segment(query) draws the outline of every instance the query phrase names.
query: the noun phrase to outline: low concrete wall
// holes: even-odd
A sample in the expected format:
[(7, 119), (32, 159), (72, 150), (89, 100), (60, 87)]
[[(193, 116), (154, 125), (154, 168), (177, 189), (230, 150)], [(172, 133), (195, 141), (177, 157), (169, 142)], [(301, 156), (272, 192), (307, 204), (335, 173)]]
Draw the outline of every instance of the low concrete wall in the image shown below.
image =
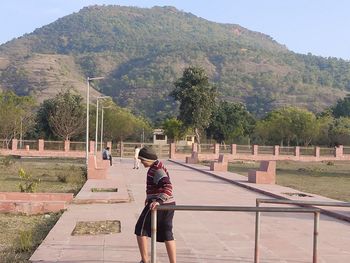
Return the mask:
[(33, 193), (13, 192), (0, 192), (0, 201), (3, 200), (12, 200), (33, 201), (60, 201), (71, 202), (73, 199), (73, 194), (71, 193)]
[[(255, 145), (251, 146), (251, 153), (241, 153), (237, 152), (237, 145), (231, 145), (231, 149), (230, 153), (224, 153), (225, 159), (229, 161), (240, 160), (249, 160), (253, 161), (274, 160), (274, 161), (281, 160), (302, 161), (306, 162), (317, 161), (329, 161), (346, 160), (350, 160), (350, 154), (344, 154), (343, 146), (340, 146), (334, 149), (334, 155), (320, 155), (320, 147), (314, 147), (312, 155), (303, 155), (300, 151), (300, 147), (293, 147), (293, 152), (290, 154), (280, 154), (280, 146), (273, 146), (273, 149), (270, 154), (263, 153), (259, 153), (259, 146)], [(201, 161), (208, 160), (213, 161), (217, 160), (220, 153), (218, 144), (215, 144), (213, 148), (214, 149), (212, 153), (204, 153), (198, 152), (198, 160)], [(170, 159), (179, 160), (186, 160), (187, 157), (191, 157), (191, 153), (182, 153), (176, 151), (176, 147), (173, 142), (170, 146)], [(197, 151), (197, 147), (195, 143), (192, 147), (192, 151)], [(262, 149), (265, 146), (261, 146)]]
[(73, 201), (73, 194), (69, 193), (32, 193), (10, 192), (0, 192), (0, 212), (13, 213), (21, 213), (29, 215), (38, 214), (53, 212), (57, 212), (61, 210), (66, 209), (68, 204)]
[[(75, 142), (66, 141), (60, 142), (54, 142), (57, 143), (61, 143), (62, 150), (57, 150), (47, 149), (45, 142), (45, 140), (41, 139), (38, 140), (36, 149), (31, 149), (27, 144), (24, 149), (18, 149), (18, 139), (12, 139), (11, 149), (0, 149), (0, 155), (6, 156), (9, 155), (13, 155), (27, 157), (48, 157), (71, 158), (82, 158), (86, 157), (86, 150), (72, 150), (72, 146)], [(90, 140), (89, 145), (89, 153), (94, 153), (95, 147), (95, 142)], [(107, 141), (107, 145), (112, 149), (112, 143)], [(80, 144), (85, 146), (85, 142), (78, 142)], [(47, 142), (48, 145), (53, 142)]]
[[(305, 154), (305, 147), (281, 147), (277, 145), (273, 146), (245, 145), (237, 145), (235, 144), (227, 145), (225, 150), (218, 144), (205, 145), (211, 147), (201, 150), (197, 143), (193, 143), (187, 151), (187, 153), (176, 151), (176, 147), (175, 143), (171, 143), (169, 146), (163, 145), (161, 147), (169, 147), (168, 156), (164, 156), (162, 153), (162, 148), (157, 145), (160, 158), (168, 158), (173, 159), (186, 160), (186, 157), (191, 157), (191, 152), (198, 152), (198, 157), (199, 161), (206, 160), (217, 160), (220, 154), (224, 154), (228, 161), (239, 160), (252, 160), (256, 161), (269, 160), (277, 160), (310, 161), (325, 161), (350, 160), (350, 154), (344, 154), (344, 149), (342, 145), (335, 148), (321, 148), (317, 146), (312, 148), (308, 147), (308, 154)], [(37, 141), (36, 148), (38, 149), (18, 149), (18, 139), (12, 139), (12, 149), (0, 149), (0, 155), (11, 155), (39, 157), (55, 157), (78, 158), (85, 158), (86, 152), (81, 150), (79, 151), (72, 150), (72, 142), (67, 141), (55, 143), (61, 143), (62, 150), (51, 150), (49, 146), (46, 147), (45, 141), (41, 139)], [(95, 143), (94, 141), (90, 141), (89, 146), (89, 152), (90, 154), (94, 153)], [(120, 156), (124, 156), (124, 144), (120, 143), (118, 151)], [(133, 148), (128, 150), (130, 150), (130, 154), (133, 154), (134, 145), (139, 143), (127, 143)], [(112, 149), (112, 143), (107, 141), (107, 145)], [(325, 155), (323, 152), (328, 152), (331, 154)], [(83, 144), (85, 148), (84, 142), (79, 142), (79, 144)], [(288, 148), (288, 154), (284, 151)], [(54, 142), (47, 142), (48, 145)], [(270, 151), (265, 151), (267, 147)], [(245, 151), (241, 150), (245, 147)], [(349, 152), (349, 147), (346, 151)], [(100, 152), (96, 154), (99, 156)]]

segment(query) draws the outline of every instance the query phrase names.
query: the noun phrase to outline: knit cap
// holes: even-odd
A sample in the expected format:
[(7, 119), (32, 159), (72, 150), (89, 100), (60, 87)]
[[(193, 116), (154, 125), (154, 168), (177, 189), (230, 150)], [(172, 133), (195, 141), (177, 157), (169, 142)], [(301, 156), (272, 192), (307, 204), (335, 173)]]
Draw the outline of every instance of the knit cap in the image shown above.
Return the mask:
[(154, 161), (158, 159), (156, 152), (153, 149), (153, 148), (145, 146), (146, 147), (141, 148), (139, 152), (138, 158), (143, 160), (150, 161)]

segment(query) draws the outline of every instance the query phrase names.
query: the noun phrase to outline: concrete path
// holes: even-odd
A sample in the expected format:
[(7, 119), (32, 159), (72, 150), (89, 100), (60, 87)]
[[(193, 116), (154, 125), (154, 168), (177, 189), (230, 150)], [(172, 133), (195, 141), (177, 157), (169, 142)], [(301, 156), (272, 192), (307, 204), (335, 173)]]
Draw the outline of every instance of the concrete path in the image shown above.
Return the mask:
[[(139, 262), (140, 258), (133, 230), (138, 216), (142, 209), (145, 196), (145, 168), (133, 169), (132, 160), (117, 160), (109, 171), (108, 180), (89, 180), (75, 200), (74, 204), (71, 204), (41, 245), (30, 258), (32, 262), (112, 262), (118, 263)], [(255, 213), (237, 212), (199, 212), (177, 211), (174, 220), (174, 230), (177, 243), (177, 255), (179, 263), (246, 262), (253, 262)], [(290, 192), (295, 190), (278, 186), (255, 185), (256, 189), (252, 191), (238, 185), (245, 182), (246, 178), (236, 174), (219, 172), (210, 174), (208, 167), (193, 165), (189, 168), (169, 161), (165, 161), (172, 180), (178, 205), (213, 205), (236, 206), (255, 206), (255, 198), (272, 198), (256, 191), (273, 194)], [(260, 263), (289, 262), (293, 263), (312, 262), (313, 214), (306, 214), (262, 213), (261, 220)], [(350, 263), (350, 223), (325, 215), (321, 215), (318, 250), (318, 262), (337, 263)], [(97, 220), (121, 220), (121, 233), (106, 235), (84, 236), (71, 236), (77, 221), (93, 221)], [(157, 263), (168, 262), (164, 245), (157, 243)], [(93, 187), (104, 188), (118, 188), (118, 193), (93, 193), (89, 190)], [(350, 218), (350, 209), (342, 209), (339, 213)], [(323, 200), (321, 196), (314, 200)]]

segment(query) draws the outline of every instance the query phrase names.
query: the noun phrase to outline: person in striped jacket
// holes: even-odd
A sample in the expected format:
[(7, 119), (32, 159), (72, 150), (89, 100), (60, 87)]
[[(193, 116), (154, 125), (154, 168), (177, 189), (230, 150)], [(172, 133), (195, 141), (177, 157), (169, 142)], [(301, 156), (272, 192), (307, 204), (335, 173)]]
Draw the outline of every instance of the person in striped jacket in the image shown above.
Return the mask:
[[(151, 147), (143, 147), (140, 151), (138, 157), (145, 168), (149, 168), (147, 173), (146, 188), (146, 195), (145, 206), (139, 217), (135, 227), (135, 233), (137, 237), (137, 241), (141, 256), (141, 260), (140, 263), (149, 263), (148, 249), (147, 242), (148, 237), (151, 237), (151, 211), (160, 205), (175, 205), (175, 199), (173, 195), (173, 188), (168, 171), (167, 170), (161, 161), (159, 161), (157, 155)], [(167, 210), (165, 211), (157, 211), (157, 242), (164, 242), (167, 250), (169, 261), (171, 263), (176, 263), (176, 245), (172, 230), (173, 226), (173, 222), (174, 210)]]

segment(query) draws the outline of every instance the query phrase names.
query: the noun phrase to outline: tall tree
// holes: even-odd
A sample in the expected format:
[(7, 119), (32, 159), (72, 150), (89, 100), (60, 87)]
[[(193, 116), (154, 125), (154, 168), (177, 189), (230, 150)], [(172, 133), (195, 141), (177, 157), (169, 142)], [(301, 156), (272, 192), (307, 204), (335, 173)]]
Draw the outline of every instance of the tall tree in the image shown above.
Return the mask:
[(213, 115), (213, 119), (209, 126), (207, 130), (207, 134), (220, 143), (225, 142), (231, 142), (239, 140), (250, 135), (252, 131), (255, 121), (251, 114), (249, 113), (244, 105), (240, 103), (231, 103), (223, 101), (224, 102), (219, 103), (218, 107)]
[(58, 137), (66, 140), (70, 140), (70, 139), (80, 135), (85, 131), (86, 117), (82, 98), (80, 95), (74, 94), (69, 90), (59, 92), (55, 97), (43, 102), (41, 110), (38, 111), (47, 117), (47, 123), (44, 123), (43, 127), (48, 126), (53, 134), (54, 134)]
[(54, 106), (54, 101), (51, 97), (51, 99), (44, 100), (40, 106), (36, 114), (36, 118), (35, 129), (33, 136), (33, 137), (37, 138), (52, 139), (57, 139), (56, 135), (53, 132), (50, 126), (49, 121), (50, 115), (53, 110)]
[[(269, 113), (266, 118), (258, 122), (255, 131), (256, 136), (261, 138), (263, 141), (267, 141), (271, 143), (277, 143), (279, 142), (282, 147), (284, 142), (289, 146), (293, 141), (297, 146), (301, 143), (305, 146), (311, 143), (312, 140), (318, 136), (319, 130), (319, 124), (314, 114), (307, 110), (295, 107), (285, 107), (283, 108), (277, 109)], [(267, 136), (264, 138), (260, 137)]]
[(147, 121), (139, 117), (137, 117), (127, 110), (119, 107), (112, 102), (108, 103), (109, 108), (104, 109), (104, 126), (103, 135), (106, 140), (112, 140), (121, 141), (125, 139), (131, 139), (136, 140), (140, 139), (142, 133), (150, 134), (151, 129)]
[(336, 118), (329, 128), (329, 132), (331, 141), (331, 144), (335, 145), (339, 144), (344, 145), (349, 145), (350, 143), (350, 117), (339, 117), (341, 118)]
[(169, 118), (164, 121), (162, 125), (164, 132), (171, 141), (173, 142), (180, 139), (184, 136), (186, 131), (184, 130), (182, 121), (179, 120), (175, 118)]
[(5, 140), (6, 146), (8, 148), (10, 141), (20, 135), (25, 134), (28, 130), (33, 124), (33, 110), (35, 105), (34, 100), (32, 97), (25, 96), (21, 97), (17, 95), (10, 91), (0, 92), (0, 137)]
[(336, 104), (332, 109), (333, 116), (336, 118), (343, 117), (349, 117), (350, 115), (350, 94), (343, 99), (338, 100)]
[(212, 114), (215, 107), (215, 100), (217, 95), (216, 88), (209, 83), (208, 77), (203, 69), (199, 67), (189, 67), (184, 70), (182, 77), (175, 82), (175, 88), (171, 93), (175, 100), (180, 102), (179, 119), (184, 123), (185, 127), (189, 127), (193, 128), (198, 143), (200, 143), (201, 132), (209, 126)]

